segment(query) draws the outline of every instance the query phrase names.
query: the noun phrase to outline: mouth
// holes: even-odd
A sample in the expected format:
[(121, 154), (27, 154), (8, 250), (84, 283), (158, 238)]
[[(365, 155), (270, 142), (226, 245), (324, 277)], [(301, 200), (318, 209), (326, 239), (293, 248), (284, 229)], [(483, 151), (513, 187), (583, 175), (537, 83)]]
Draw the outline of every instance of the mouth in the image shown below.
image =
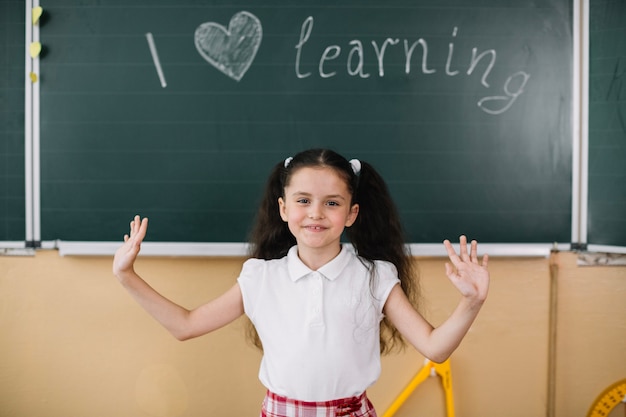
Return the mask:
[(308, 225), (303, 227), (305, 228), (303, 229), (315, 232), (326, 230), (326, 228), (322, 226), (318, 225)]

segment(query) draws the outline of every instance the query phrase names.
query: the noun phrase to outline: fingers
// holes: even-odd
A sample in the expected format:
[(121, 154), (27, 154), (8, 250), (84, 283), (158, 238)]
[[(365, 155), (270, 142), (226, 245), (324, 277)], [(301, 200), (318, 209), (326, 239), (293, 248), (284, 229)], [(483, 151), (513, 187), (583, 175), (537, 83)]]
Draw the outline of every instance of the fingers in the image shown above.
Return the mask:
[(471, 241), (470, 258), (473, 263), (478, 263), (477, 250), (477, 242), (476, 240), (473, 240)]
[(141, 220), (139, 215), (136, 215), (130, 223), (130, 236), (132, 237), (136, 234), (139, 229), (141, 224)]
[(449, 258), (452, 263), (452, 264), (456, 266), (459, 262), (461, 262), (460, 258), (458, 257), (450, 241), (446, 239), (445, 241), (444, 239), (444, 245), (446, 249)]
[(130, 240), (138, 242), (141, 242), (145, 236), (147, 231), (148, 222), (148, 218), (141, 219), (140, 215), (136, 215), (130, 223), (130, 231), (128, 235), (124, 235), (124, 242), (128, 242)]
[(444, 245), (448, 254), (450, 261), (445, 263), (445, 270), (446, 274), (452, 283), (460, 292), (462, 296), (484, 301), (487, 293), (489, 278), (489, 273), (487, 268), (489, 257), (485, 254), (480, 262), (478, 257), (477, 240), (472, 240), (468, 248), (468, 242), (466, 236), (460, 236), (459, 239), (460, 246), (458, 256), (449, 239), (444, 241)]
[(459, 239), (460, 247), (460, 256), (463, 261), (469, 261), (469, 256), (467, 250), (467, 239), (465, 235), (461, 235)]
[[(467, 238), (464, 234), (459, 237), (460, 250), (458, 256), (451, 242), (447, 239), (443, 242), (447, 252), (448, 256), (455, 267), (461, 263), (468, 262), (479, 264), (478, 256), (477, 241), (473, 239), (470, 243), (469, 254), (468, 251)], [(482, 266), (486, 266), (488, 259), (486, 255), (484, 255), (482, 261)]]
[(138, 235), (138, 239), (139, 237), (142, 241), (145, 236), (147, 231), (148, 222), (148, 218), (143, 218), (139, 226)]

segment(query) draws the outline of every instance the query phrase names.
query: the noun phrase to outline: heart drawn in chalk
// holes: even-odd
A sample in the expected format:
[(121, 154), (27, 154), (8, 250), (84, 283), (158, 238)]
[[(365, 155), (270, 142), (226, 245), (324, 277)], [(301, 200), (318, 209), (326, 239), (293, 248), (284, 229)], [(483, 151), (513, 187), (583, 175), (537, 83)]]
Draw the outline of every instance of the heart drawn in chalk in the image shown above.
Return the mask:
[(227, 29), (223, 26), (213, 22), (202, 23), (195, 31), (194, 40), (196, 48), (202, 57), (213, 66), (228, 76), (237, 81), (241, 80), (253, 61), (260, 45), (262, 38), (262, 27), (258, 18), (247, 11), (241, 11), (232, 16)]

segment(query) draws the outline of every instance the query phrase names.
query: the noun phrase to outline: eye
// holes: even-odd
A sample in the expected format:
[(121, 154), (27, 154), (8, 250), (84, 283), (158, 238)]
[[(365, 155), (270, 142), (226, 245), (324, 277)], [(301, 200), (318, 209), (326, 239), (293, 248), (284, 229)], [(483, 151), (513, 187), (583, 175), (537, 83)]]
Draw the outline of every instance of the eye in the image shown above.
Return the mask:
[(339, 202), (335, 201), (329, 201), (328, 200), (327, 205), (332, 206), (338, 206), (340, 205)]
[(307, 204), (309, 203), (309, 199), (307, 198), (300, 198), (296, 200), (297, 203), (302, 204)]

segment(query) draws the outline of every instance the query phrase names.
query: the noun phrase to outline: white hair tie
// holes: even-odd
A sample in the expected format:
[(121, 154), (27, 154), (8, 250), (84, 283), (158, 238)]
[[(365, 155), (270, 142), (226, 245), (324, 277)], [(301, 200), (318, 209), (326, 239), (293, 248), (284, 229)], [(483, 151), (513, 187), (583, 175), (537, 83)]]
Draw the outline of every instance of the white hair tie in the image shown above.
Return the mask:
[(287, 157), (284, 162), (284, 167), (287, 168), (292, 160), (293, 160), (293, 157)]
[(352, 159), (349, 161), (355, 175), (359, 175), (361, 170), (361, 162), (357, 159)]

